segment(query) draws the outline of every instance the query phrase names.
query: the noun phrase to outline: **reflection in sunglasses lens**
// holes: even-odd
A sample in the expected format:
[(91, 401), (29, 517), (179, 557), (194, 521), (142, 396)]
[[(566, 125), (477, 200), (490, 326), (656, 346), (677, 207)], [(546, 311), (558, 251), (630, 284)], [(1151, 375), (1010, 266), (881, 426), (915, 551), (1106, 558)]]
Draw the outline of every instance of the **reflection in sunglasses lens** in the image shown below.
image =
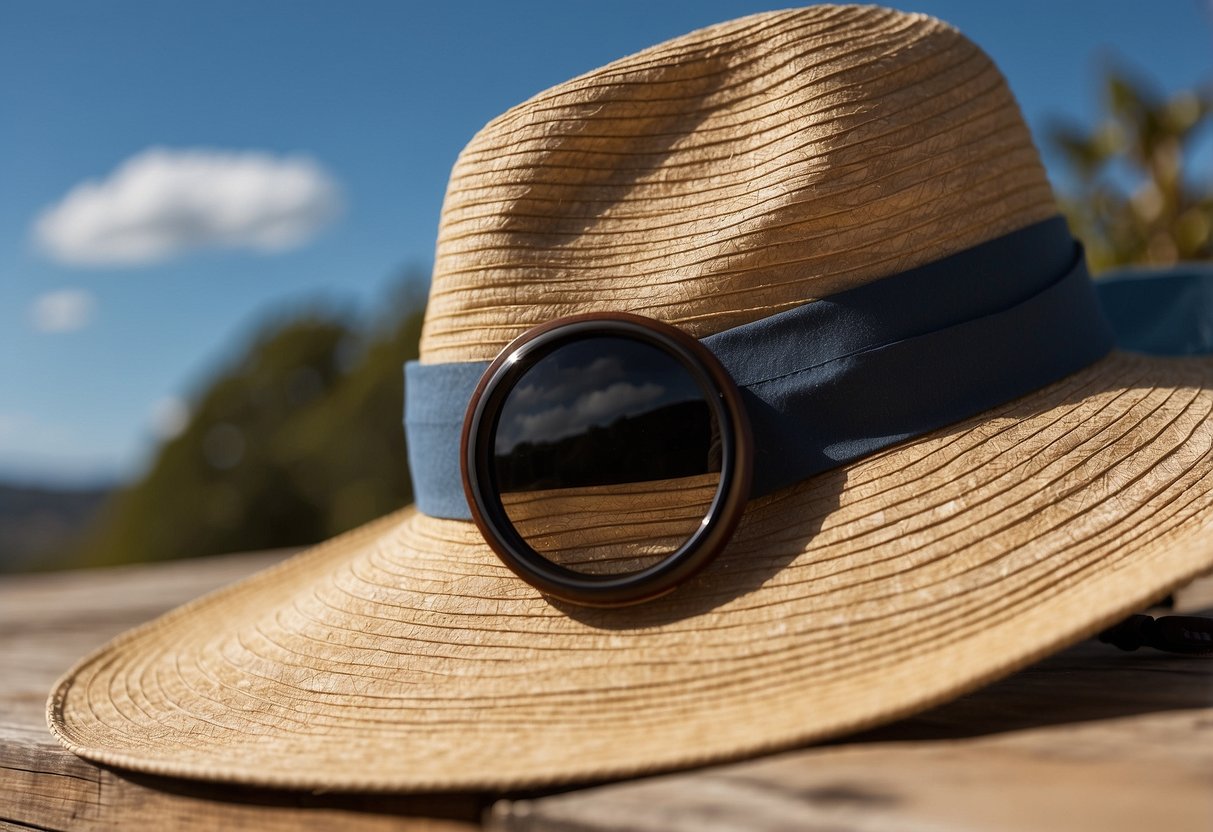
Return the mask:
[(705, 393), (680, 361), (654, 345), (620, 336), (595, 336), (564, 343), (544, 355), (520, 376), (502, 405), (493, 438), (495, 482), (508, 518), (523, 539), (538, 553), (558, 565), (586, 574), (609, 575), (631, 573), (653, 565), (681, 547), (703, 524), (718, 490), (721, 468), (720, 429)]

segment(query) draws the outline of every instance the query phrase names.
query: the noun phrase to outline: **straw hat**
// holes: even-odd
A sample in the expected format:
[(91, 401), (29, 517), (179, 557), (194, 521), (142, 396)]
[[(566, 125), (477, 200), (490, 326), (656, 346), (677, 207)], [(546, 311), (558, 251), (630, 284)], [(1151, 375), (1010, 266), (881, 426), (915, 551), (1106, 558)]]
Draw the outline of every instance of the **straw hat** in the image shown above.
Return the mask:
[[(551, 602), (501, 564), (471, 522), (432, 518), (409, 507), (133, 630), (79, 663), (53, 690), (49, 726), (67, 747), (92, 760), (158, 774), (323, 789), (466, 789), (518, 787), (656, 771), (782, 748), (871, 726), (954, 697), (1103, 628), (1213, 565), (1212, 362), (1114, 355), (1035, 393), (751, 502), (730, 547), (697, 578), (658, 601), (623, 609), (589, 609)], [(877, 8), (824, 6), (752, 16), (688, 34), (548, 90), (494, 120), (474, 138), (455, 164), (444, 205), (422, 348), (423, 363), (487, 360), (528, 327), (572, 313), (617, 309), (655, 317), (701, 337), (930, 262), (1045, 219), (1057, 210), (1027, 129), (1002, 76), (980, 49), (939, 20)]]

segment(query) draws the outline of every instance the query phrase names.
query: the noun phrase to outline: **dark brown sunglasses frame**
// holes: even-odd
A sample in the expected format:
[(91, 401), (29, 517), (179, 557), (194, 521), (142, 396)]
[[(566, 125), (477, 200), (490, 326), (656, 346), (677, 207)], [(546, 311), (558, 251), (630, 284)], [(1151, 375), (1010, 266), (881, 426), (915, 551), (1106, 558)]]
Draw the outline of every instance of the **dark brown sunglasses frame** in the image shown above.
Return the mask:
[[(460, 451), (463, 485), (474, 521), (488, 544), (512, 571), (542, 592), (579, 605), (609, 607), (639, 603), (665, 595), (706, 567), (731, 539), (749, 498), (753, 459), (753, 442), (749, 421), (738, 388), (716, 357), (697, 340), (671, 325), (629, 313), (610, 312), (568, 316), (534, 327), (510, 343), (488, 367), (474, 392), (464, 419)], [(522, 539), (507, 516), (496, 485), (491, 450), (501, 409), (510, 391), (531, 366), (563, 344), (600, 335), (628, 338), (649, 344), (676, 358), (701, 388), (720, 428), (722, 455), (720, 486), (700, 528), (678, 549), (647, 569), (620, 575), (595, 575), (576, 572), (547, 560)]]

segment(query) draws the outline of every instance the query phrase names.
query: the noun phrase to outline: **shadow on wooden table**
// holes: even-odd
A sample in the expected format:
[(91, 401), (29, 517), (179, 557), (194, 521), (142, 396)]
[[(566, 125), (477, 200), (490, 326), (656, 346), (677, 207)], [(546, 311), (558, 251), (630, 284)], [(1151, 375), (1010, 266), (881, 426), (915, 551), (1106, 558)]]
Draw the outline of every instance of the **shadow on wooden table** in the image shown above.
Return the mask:
[[(1165, 712), (1206, 708), (1213, 706), (1213, 662), (1209, 657), (1172, 655), (1144, 649), (1128, 653), (1090, 639), (971, 694), (910, 718), (839, 740), (844, 743), (937, 740), (963, 738)], [(1213, 616), (1213, 607), (1197, 614)]]

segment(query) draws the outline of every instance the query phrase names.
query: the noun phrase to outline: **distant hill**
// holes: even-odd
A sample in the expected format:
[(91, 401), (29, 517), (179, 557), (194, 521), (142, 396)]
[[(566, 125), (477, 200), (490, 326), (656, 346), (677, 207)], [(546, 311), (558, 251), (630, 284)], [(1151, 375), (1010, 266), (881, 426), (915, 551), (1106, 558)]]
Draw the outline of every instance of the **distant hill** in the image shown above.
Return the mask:
[(100, 507), (110, 494), (110, 489), (63, 490), (12, 484), (0, 484), (0, 572), (22, 571), (33, 568), (53, 568), (95, 518)]
[[(607, 426), (592, 426), (579, 433), (551, 442), (521, 442), (508, 453), (494, 457), (499, 486), (505, 491), (524, 491), (609, 485), (694, 476), (720, 470), (719, 443), (714, 437), (712, 418), (706, 402), (695, 400), (674, 403), (640, 414), (619, 418)], [(669, 436), (681, 436), (684, 441), (674, 448), (668, 440)]]

